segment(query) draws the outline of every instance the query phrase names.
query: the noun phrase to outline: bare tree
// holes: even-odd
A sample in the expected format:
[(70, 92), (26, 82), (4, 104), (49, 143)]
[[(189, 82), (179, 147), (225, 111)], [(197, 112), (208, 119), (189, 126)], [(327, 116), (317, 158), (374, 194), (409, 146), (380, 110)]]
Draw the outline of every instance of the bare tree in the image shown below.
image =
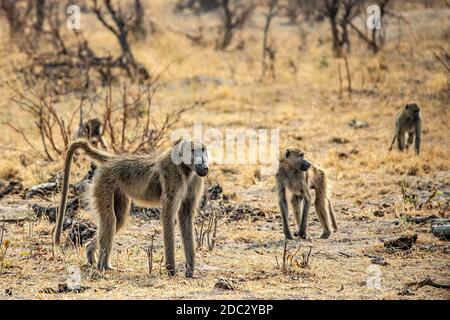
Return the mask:
[(221, 18), (222, 24), (220, 30), (220, 34), (221, 36), (216, 46), (217, 49), (223, 50), (227, 49), (231, 43), (236, 31), (241, 30), (244, 26), (250, 16), (255, 9), (255, 3), (251, 0), (220, 0), (221, 12)]
[(35, 0), (36, 20), (35, 24), (34, 25), (34, 29), (37, 31), (42, 31), (43, 26), (45, 18), (45, 8), (46, 0)]
[[(122, 53), (119, 59), (126, 65), (131, 66), (127, 70), (130, 76), (134, 78), (140, 76), (147, 79), (150, 77), (147, 70), (137, 63), (132, 52), (128, 39), (128, 37), (130, 30), (139, 18), (135, 19), (136, 12), (127, 13), (122, 10), (120, 4), (117, 9), (113, 5), (111, 0), (103, 0), (103, 4), (101, 7), (98, 0), (93, 0), (94, 5), (93, 10), (99, 20), (103, 25), (105, 27), (115, 35), (120, 45)], [(137, 4), (134, 9), (140, 10)], [(106, 16), (110, 17), (110, 23)]]
[(263, 39), (262, 58), (262, 68), (261, 81), (265, 76), (268, 67), (270, 70), (272, 79), (275, 79), (275, 59), (276, 51), (274, 47), (269, 43), (268, 37), (271, 25), (273, 18), (280, 12), (279, 0), (266, 0), (266, 3), (268, 10), (265, 16), (265, 23), (263, 31), (264, 31)]
[(33, 7), (33, 1), (15, 0), (0, 0), (0, 8), (4, 13), (8, 23), (10, 36), (13, 39), (15, 35), (23, 33), (28, 19), (32, 11)]
[[(136, 61), (132, 52), (128, 37), (130, 30), (138, 24), (142, 23), (143, 16), (140, 7), (142, 7), (139, 0), (134, 1), (135, 7), (128, 6), (123, 9), (119, 4), (117, 9), (113, 6), (112, 1), (105, 0), (101, 3), (96, 0), (89, 0), (100, 23), (116, 37), (120, 45), (121, 51), (114, 56), (110, 53), (102, 56), (97, 54), (91, 47), (89, 43), (84, 37), (82, 30), (73, 30), (73, 34), (66, 32), (63, 28), (65, 10), (61, 10), (61, 2), (53, 0), (29, 0), (29, 4), (33, 2), (37, 17), (36, 22), (21, 28), (25, 30), (40, 30), (41, 36), (38, 41), (34, 41), (35, 32), (24, 32), (17, 43), (22, 52), (28, 56), (28, 63), (17, 68), (24, 77), (27, 85), (31, 86), (36, 82), (47, 81), (48, 89), (58, 94), (63, 94), (68, 91), (84, 91), (91, 86), (98, 77), (104, 87), (112, 79), (124, 73), (131, 79), (143, 82), (149, 79), (150, 75), (146, 68)], [(22, 7), (13, 6), (6, 0), (1, 0), (3, 5), (8, 4), (8, 12), (19, 12), (20, 16), (24, 15)]]

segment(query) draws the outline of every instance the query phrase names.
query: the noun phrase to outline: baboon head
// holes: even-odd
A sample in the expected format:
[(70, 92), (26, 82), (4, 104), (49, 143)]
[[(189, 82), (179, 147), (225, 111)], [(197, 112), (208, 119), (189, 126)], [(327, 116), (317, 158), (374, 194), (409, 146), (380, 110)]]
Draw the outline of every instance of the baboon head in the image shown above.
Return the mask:
[(414, 120), (419, 120), (420, 116), (420, 107), (415, 103), (410, 103), (405, 106), (405, 110), (410, 117)]
[(208, 173), (209, 169), (208, 164), (209, 158), (209, 154), (206, 145), (200, 142), (196, 142), (184, 140), (178, 140), (175, 144), (172, 153), (172, 161), (177, 164), (183, 164), (187, 166), (199, 176), (204, 178)]
[(305, 172), (311, 167), (311, 163), (307, 161), (304, 157), (305, 153), (301, 150), (296, 148), (287, 148), (285, 152), (284, 157), (285, 161), (287, 161), (292, 167)]

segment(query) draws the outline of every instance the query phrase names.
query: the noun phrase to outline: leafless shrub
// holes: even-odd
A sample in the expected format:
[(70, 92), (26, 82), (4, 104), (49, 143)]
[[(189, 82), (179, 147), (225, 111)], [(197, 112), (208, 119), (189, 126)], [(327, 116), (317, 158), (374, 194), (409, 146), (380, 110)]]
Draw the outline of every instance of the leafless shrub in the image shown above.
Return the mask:
[(28, 114), (34, 119), (34, 123), (39, 135), (44, 155), (37, 148), (29, 139), (22, 129), (18, 128), (14, 122), (5, 122), (1, 123), (14, 131), (20, 134), (23, 139), (34, 152), (42, 158), (49, 161), (53, 161), (56, 157), (61, 156), (69, 143), (71, 132), (70, 128), (76, 114), (83, 102), (81, 99), (80, 105), (73, 113), (68, 122), (58, 113), (54, 106), (55, 100), (55, 96), (51, 93), (36, 89), (29, 89), (26, 91), (21, 91), (11, 84), (10, 87), (14, 93), (11, 99), (17, 106)]
[[(105, 131), (104, 134), (109, 138), (112, 149), (117, 153), (129, 152), (130, 153), (153, 152), (163, 144), (167, 138), (167, 134), (180, 119), (184, 113), (207, 102), (204, 101), (196, 101), (192, 106), (180, 108), (165, 115), (162, 122), (158, 123), (153, 115), (152, 102), (158, 86), (156, 85), (148, 85), (140, 86), (138, 90), (133, 92), (124, 84), (121, 90), (122, 98), (121, 104), (117, 106), (113, 105), (112, 98), (112, 86), (110, 85), (105, 98), (105, 105), (104, 122), (103, 127)], [(143, 116), (144, 121), (140, 121)]]
[(310, 246), (308, 251), (303, 253), (302, 254), (302, 258), (300, 264), (301, 267), (304, 268), (309, 268), (312, 262), (312, 255), (311, 257), (312, 250), (312, 246)]
[(310, 246), (308, 252), (302, 254), (301, 260), (297, 259), (297, 256), (301, 248), (301, 243), (295, 251), (293, 251), (289, 248), (289, 242), (285, 241), (283, 248), (283, 256), (282, 254), (281, 266), (277, 256), (275, 257), (278, 270), (279, 268), (284, 274), (288, 274), (292, 272), (295, 266), (303, 268), (307, 268), (311, 265), (312, 259), (311, 255), (312, 247)]
[(158, 233), (158, 230), (155, 229), (154, 232), (150, 238), (150, 244), (148, 247), (144, 248), (145, 253), (146, 251), (148, 262), (148, 270), (150, 276), (152, 273), (153, 268), (154, 252), (154, 241), (155, 237)]
[(205, 202), (203, 207), (200, 211), (198, 215), (198, 219), (197, 223), (198, 229), (196, 225), (195, 230), (197, 248), (203, 248), (206, 243), (208, 252), (214, 249), (216, 243), (218, 226), (221, 217), (218, 212), (217, 213), (213, 206), (208, 193), (205, 198)]
[(7, 252), (10, 246), (10, 241), (8, 240), (4, 240), (5, 226), (6, 221), (4, 218), (3, 221), (1, 228), (0, 237), (0, 274), (4, 273), (3, 272), (4, 265)]

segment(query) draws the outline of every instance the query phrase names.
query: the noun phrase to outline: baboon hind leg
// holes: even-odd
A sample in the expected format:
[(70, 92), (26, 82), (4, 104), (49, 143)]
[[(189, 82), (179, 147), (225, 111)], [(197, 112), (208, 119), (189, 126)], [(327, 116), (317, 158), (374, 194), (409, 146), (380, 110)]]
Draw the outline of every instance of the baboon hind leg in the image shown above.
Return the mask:
[(398, 150), (403, 151), (405, 146), (405, 136), (404, 132), (399, 132), (397, 135)]
[(408, 135), (408, 137), (406, 145), (406, 151), (408, 151), (410, 146), (412, 145), (414, 141), (415, 133), (413, 132), (409, 132)]
[[(115, 227), (115, 233), (119, 232), (126, 224), (131, 203), (131, 199), (119, 190), (114, 191), (114, 212), (116, 220)], [(94, 265), (96, 263), (96, 259), (98, 244), (101, 241), (96, 237), (87, 245), (86, 250), (87, 261), (90, 265)], [(99, 269), (112, 269), (108, 262), (106, 268), (101, 268), (100, 265), (101, 261), (99, 261)], [(100, 224), (104, 224), (101, 218), (100, 220)], [(107, 229), (113, 229), (112, 227)]]
[(131, 199), (125, 194), (121, 191), (120, 190), (116, 190), (114, 194), (114, 210), (116, 218), (116, 233), (126, 226), (131, 205)]
[[(112, 269), (110, 262), (110, 258), (114, 237), (116, 230), (117, 219), (114, 210), (114, 194), (110, 189), (110, 185), (104, 183), (95, 185), (94, 193), (95, 202), (98, 218), (98, 225), (95, 248), (88, 250), (88, 254), (95, 253), (97, 248), (99, 251), (98, 255), (99, 257), (97, 266), (99, 270), (103, 270)], [(88, 261), (93, 259), (88, 256)]]

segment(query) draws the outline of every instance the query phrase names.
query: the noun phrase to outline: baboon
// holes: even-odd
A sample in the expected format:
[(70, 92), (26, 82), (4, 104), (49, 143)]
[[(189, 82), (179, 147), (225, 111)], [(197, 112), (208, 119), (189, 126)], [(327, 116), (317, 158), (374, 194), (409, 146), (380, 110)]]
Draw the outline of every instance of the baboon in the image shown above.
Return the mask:
[[(311, 200), (310, 190), (315, 189), (315, 199), (314, 203), (316, 212), (323, 229), (321, 238), (325, 239), (330, 237), (334, 231), (338, 230), (336, 219), (331, 200), (328, 194), (326, 174), (322, 168), (316, 164), (312, 164), (304, 158), (304, 152), (296, 148), (288, 148), (280, 157), (279, 167), (276, 176), (279, 204), (282, 218), (284, 235), (286, 239), (293, 239), (289, 226), (288, 211), (288, 206), (286, 196), (286, 188), (291, 192), (291, 196), (290, 200), (298, 228), (294, 235), (304, 239), (307, 237), (307, 223)], [(332, 228), (329, 221), (331, 216)], [(302, 213), (300, 206), (303, 203)]]
[(418, 156), (420, 152), (421, 140), (421, 124), (420, 107), (415, 103), (409, 103), (400, 110), (397, 116), (395, 126), (395, 133), (390, 146), (389, 151), (391, 151), (396, 141), (398, 145), (398, 149), (402, 152), (405, 148), (405, 134), (408, 133), (408, 137), (406, 145), (406, 150), (407, 152), (415, 137), (415, 151)]
[(96, 146), (100, 145), (107, 150), (107, 144), (103, 137), (102, 126), (101, 121), (97, 118), (90, 118), (87, 122), (83, 122), (80, 116), (80, 123), (79, 127), (74, 133), (75, 138), (84, 138), (88, 140), (92, 144)]
[(186, 261), (186, 277), (192, 277), (194, 272), (195, 257), (193, 235), (193, 217), (203, 193), (203, 179), (208, 173), (208, 153), (205, 145), (195, 142), (180, 140), (167, 150), (158, 156), (140, 155), (113, 155), (93, 147), (84, 139), (79, 139), (69, 145), (65, 161), (62, 197), (54, 237), (54, 244), (59, 247), (64, 214), (66, 206), (71, 164), (74, 152), (78, 149), (83, 149), (89, 157), (95, 160), (99, 165), (94, 176), (90, 194), (90, 199), (98, 217), (98, 232), (95, 239), (87, 246), (87, 259), (90, 264), (95, 264), (97, 255), (98, 259), (97, 267), (101, 270), (111, 269), (110, 258), (114, 236), (125, 224), (130, 207), (131, 198), (139, 205), (155, 207), (161, 205), (162, 209), (161, 214), (165, 252), (166, 267), (168, 274), (172, 276), (176, 274), (174, 251), (174, 230), (175, 218), (178, 221), (183, 243)]

